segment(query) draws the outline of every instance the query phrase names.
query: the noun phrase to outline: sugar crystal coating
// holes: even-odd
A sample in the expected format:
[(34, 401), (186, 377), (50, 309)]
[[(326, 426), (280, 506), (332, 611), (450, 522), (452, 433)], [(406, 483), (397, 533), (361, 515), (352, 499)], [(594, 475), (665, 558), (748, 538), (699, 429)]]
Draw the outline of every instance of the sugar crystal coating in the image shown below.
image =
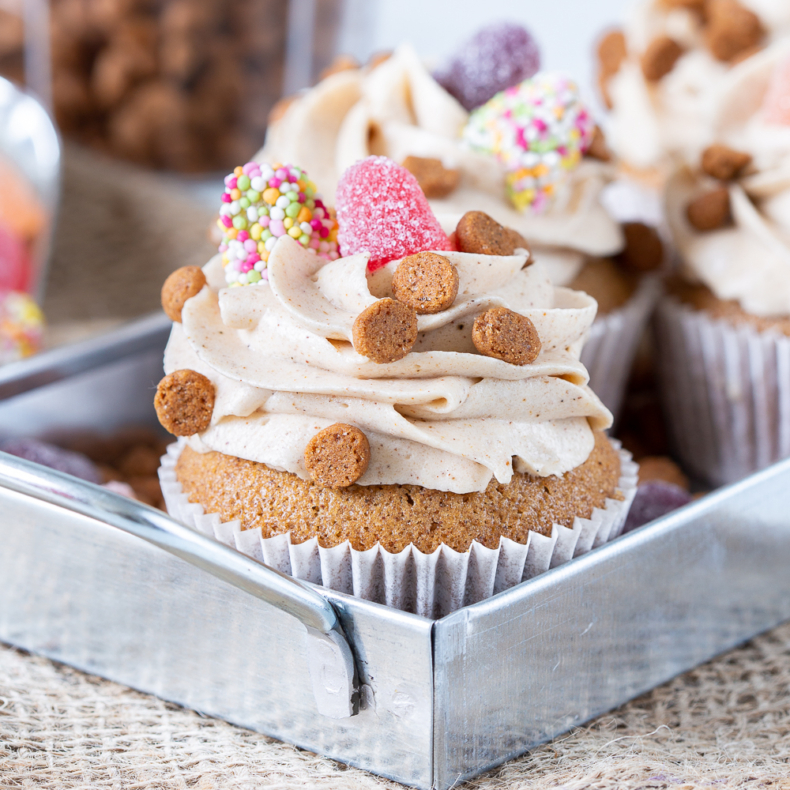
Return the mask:
[(279, 238), (287, 234), (311, 251), (328, 260), (337, 259), (337, 224), (317, 193), (315, 184), (310, 181), (305, 171), (295, 166), (249, 162), (225, 176), (225, 190), (220, 197), (222, 202), (217, 223), (224, 235), (219, 248), (225, 270), (225, 278), (229, 286), (264, 284), (268, 282), (267, 262), (270, 254)]
[(505, 170), (507, 194), (516, 208), (522, 210), (529, 208), (536, 213), (545, 210), (568, 172), (577, 166), (592, 142), (595, 125), (590, 113), (581, 101), (576, 83), (562, 74), (543, 73), (499, 93), (471, 114), (463, 133), (464, 140), (474, 149), (497, 158)]
[(448, 251), (452, 249), (450, 242), (433, 213), (415, 177), (404, 168), (386, 157), (370, 156), (347, 169), (340, 180), (336, 195), (339, 249), (344, 257), (365, 251), (370, 253), (369, 270), (374, 271), (389, 262), (423, 251)]
[(482, 105), (497, 93), (534, 75), (540, 69), (540, 53), (536, 42), (528, 30), (517, 24), (501, 22), (484, 27), (464, 43), (446, 66), (434, 75), (438, 82), (468, 110), (472, 110)]
[(2, 451), (93, 483), (101, 483), (102, 479), (100, 472), (90, 459), (80, 453), (69, 451), (48, 443), (30, 438), (19, 438), (3, 441), (0, 445)]

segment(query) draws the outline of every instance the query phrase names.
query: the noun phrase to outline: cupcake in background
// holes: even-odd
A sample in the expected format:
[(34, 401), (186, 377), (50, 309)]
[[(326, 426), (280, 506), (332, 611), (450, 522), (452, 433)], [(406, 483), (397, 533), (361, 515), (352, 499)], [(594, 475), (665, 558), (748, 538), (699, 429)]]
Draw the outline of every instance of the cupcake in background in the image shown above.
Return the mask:
[(255, 157), (262, 161), (300, 161), (330, 196), (343, 170), (369, 155), (385, 155), (406, 167), (417, 178), (434, 212), (449, 234), (466, 211), (481, 211), (517, 233), (536, 259), (545, 265), (554, 284), (588, 289), (602, 305), (583, 358), (606, 405), (617, 412), (635, 347), (655, 299), (655, 283), (640, 284), (645, 272), (659, 266), (663, 256), (657, 236), (643, 225), (624, 228), (605, 210), (600, 196), (615, 174), (607, 146), (572, 80), (560, 74), (539, 72), (539, 51), (530, 33), (517, 25), (499, 24), (482, 29), (432, 75), (409, 45), (402, 45), (389, 57), (368, 66), (337, 71), (295, 99), (270, 129), (263, 150)]
[(790, 454), (790, 42), (779, 42), (730, 71), (714, 110), (713, 143), (668, 180), (665, 210), (679, 258), (679, 274), (668, 296), (661, 301), (657, 317), (659, 362), (667, 421), (677, 455), (691, 473), (714, 485), (731, 482)]
[(790, 4), (783, 0), (642, 0), (631, 9), (623, 29), (610, 31), (599, 41), (598, 50), (600, 92), (610, 111), (606, 125), (609, 141), (625, 174), (652, 190), (660, 190), (678, 160), (693, 158), (714, 141), (713, 118), (718, 94), (731, 72), (742, 68), (744, 62), (761, 49), (790, 32)]

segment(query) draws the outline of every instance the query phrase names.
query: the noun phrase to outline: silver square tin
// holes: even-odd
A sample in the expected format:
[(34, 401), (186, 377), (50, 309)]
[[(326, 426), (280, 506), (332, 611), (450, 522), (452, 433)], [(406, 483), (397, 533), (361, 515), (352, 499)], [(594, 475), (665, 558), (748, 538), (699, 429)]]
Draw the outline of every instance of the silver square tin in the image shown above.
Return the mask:
[[(609, 710), (790, 617), (790, 461), (783, 462), (497, 596), (434, 621), (296, 581), (179, 524), (158, 511), (48, 469), (0, 453), (0, 640), (415, 787), (445, 790)], [(77, 428), (108, 430), (124, 424), (156, 421), (151, 404), (169, 326), (164, 318), (151, 317), (104, 337), (0, 370), (0, 435), (46, 436)]]

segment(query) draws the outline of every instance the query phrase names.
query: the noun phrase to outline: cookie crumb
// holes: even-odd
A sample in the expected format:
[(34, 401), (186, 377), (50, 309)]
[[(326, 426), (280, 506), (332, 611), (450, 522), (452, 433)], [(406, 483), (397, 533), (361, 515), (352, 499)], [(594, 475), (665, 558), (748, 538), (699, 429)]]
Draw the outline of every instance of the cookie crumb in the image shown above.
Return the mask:
[(499, 359), (514, 365), (524, 365), (532, 363), (539, 355), (541, 348), (541, 343), (535, 326), (529, 318), (503, 307), (496, 307), (478, 315), (474, 322), (472, 336), (474, 345), (481, 354)]
[(750, 154), (736, 150), (722, 144), (713, 144), (704, 150), (701, 159), (701, 168), (707, 174), (719, 180), (731, 180), (739, 176), (742, 170), (751, 163), (752, 159)]
[(677, 61), (683, 54), (683, 48), (674, 40), (667, 36), (660, 36), (653, 39), (647, 47), (641, 58), (641, 67), (646, 80), (653, 82), (660, 80), (672, 71)]
[(332, 488), (343, 488), (351, 485), (363, 475), (367, 468), (370, 460), (370, 446), (366, 435), (358, 428), (347, 424), (336, 423), (318, 432), (307, 444), (304, 455), (305, 464), (314, 482), (320, 485)]
[(625, 246), (618, 259), (625, 269), (637, 272), (645, 272), (657, 270), (662, 265), (664, 258), (664, 247), (659, 235), (655, 228), (640, 222), (629, 222), (622, 225), (625, 242)]
[(392, 293), (398, 301), (411, 307), (419, 314), (435, 314), (448, 309), (453, 303), (458, 293), (459, 279), (457, 269), (446, 257), (430, 252), (422, 252), (405, 258), (399, 263), (392, 280)]
[(690, 202), (687, 208), (687, 217), (691, 225), (699, 231), (708, 231), (720, 228), (726, 225), (730, 219), (730, 205), (729, 190), (723, 186), (698, 196)]
[(612, 154), (607, 145), (603, 131), (596, 125), (594, 129), (592, 141), (584, 155), (601, 161), (608, 162), (612, 160)]
[(174, 436), (191, 436), (206, 430), (210, 424), (215, 402), (215, 393), (214, 386), (208, 378), (193, 370), (186, 369), (176, 371), (164, 377), (159, 383), (154, 401), (156, 412), (162, 426)]
[(375, 363), (380, 364), (393, 362), (403, 358), (410, 352), (417, 339), (417, 314), (413, 308), (393, 299), (385, 298), (374, 303), (357, 316), (352, 327), (352, 341), (355, 350)]
[(401, 163), (417, 180), (420, 187), (427, 198), (444, 198), (456, 189), (460, 180), (460, 170), (445, 168), (440, 159), (409, 156)]
[(708, 46), (715, 58), (722, 61), (731, 61), (742, 53), (759, 45), (765, 32), (758, 16), (735, 0), (709, 0), (706, 6), (708, 23), (705, 35)]
[(456, 226), (455, 236), (459, 251), (467, 253), (507, 256), (513, 255), (515, 248), (515, 238), (509, 230), (502, 226), (491, 217), (483, 212), (477, 211), (469, 211), (464, 214)]
[(181, 323), (182, 319), (182, 310), (186, 301), (197, 294), (206, 284), (206, 278), (202, 270), (195, 266), (186, 266), (178, 269), (169, 275), (162, 288), (161, 295), (161, 301), (164, 312), (172, 321)]

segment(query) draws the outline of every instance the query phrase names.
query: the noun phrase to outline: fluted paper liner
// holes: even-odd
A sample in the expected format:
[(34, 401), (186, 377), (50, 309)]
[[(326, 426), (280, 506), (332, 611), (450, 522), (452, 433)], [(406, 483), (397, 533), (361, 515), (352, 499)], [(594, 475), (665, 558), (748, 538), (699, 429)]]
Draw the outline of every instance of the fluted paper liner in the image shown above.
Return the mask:
[(555, 524), (550, 538), (531, 531), (525, 546), (503, 537), (497, 549), (490, 549), (474, 541), (467, 552), (458, 552), (443, 544), (429, 555), (410, 545), (398, 553), (391, 553), (379, 545), (364, 551), (354, 550), (347, 542), (331, 548), (321, 548), (316, 537), (297, 545), (290, 542), (290, 533), (263, 539), (261, 529), (242, 530), (240, 521), (222, 522), (216, 513), (206, 513), (201, 505), (191, 503), (176, 478), (175, 465), (184, 444), (180, 441), (169, 446), (159, 469), (162, 490), (168, 512), (173, 518), (286, 574), (342, 592), (432, 618), (440, 617), (464, 606), (482, 600), (582, 554), (618, 536), (622, 530), (636, 490), (638, 466), (616, 441), (612, 440), (621, 457), (621, 475), (618, 485), (624, 500), (606, 499), (606, 508), (594, 510), (590, 518), (575, 518), (572, 529)]
[(750, 326), (736, 326), (680, 303), (675, 297), (667, 296), (660, 300), (656, 318), (656, 341), (662, 397), (670, 436), (679, 459), (691, 474), (717, 486), (733, 482), (790, 455), (790, 338), (773, 332), (760, 332)]
[(661, 292), (660, 281), (655, 277), (645, 277), (633, 295), (622, 307), (607, 314), (599, 315), (593, 324), (581, 354), (581, 361), (587, 369), (590, 377), (589, 385), (611, 412), (616, 423), (628, 380), (641, 338)]

